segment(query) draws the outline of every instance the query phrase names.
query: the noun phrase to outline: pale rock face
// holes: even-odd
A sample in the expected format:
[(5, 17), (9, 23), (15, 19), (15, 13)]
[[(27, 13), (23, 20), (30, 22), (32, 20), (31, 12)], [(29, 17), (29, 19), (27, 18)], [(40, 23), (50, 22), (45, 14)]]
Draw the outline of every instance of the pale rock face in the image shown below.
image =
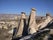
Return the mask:
[(22, 36), (23, 28), (24, 24), (22, 18), (20, 24), (18, 31), (17, 36)]
[(12, 30), (8, 31), (9, 34), (13, 34), (13, 28)]
[(53, 34), (53, 29), (50, 29), (50, 34)]
[(19, 27), (18, 31), (16, 36), (20, 36), (18, 37), (22, 36), (22, 34), (24, 26), (24, 20), (22, 20), (26, 18), (26, 17), (24, 13), (22, 13), (21, 16), (20, 23), (18, 27)]
[(21, 18), (26, 19), (26, 16), (24, 12), (20, 12), (23, 14), (21, 14)]
[(48, 40), (48, 36), (47, 34), (43, 40)]
[(30, 15), (29, 27), (28, 30), (29, 34), (32, 34), (36, 32), (37, 26), (35, 19), (36, 20), (35, 18), (36, 14), (34, 13), (36, 13), (34, 8), (33, 7)]
[(4, 27), (4, 29), (9, 29), (6, 27)]
[(2, 28), (7, 29), (9, 28), (5, 25), (2, 25)]
[(38, 29), (41, 29), (47, 26), (47, 24), (53, 19), (49, 16), (47, 16), (45, 21), (39, 24), (38, 27), (41, 27)]
[(2, 26), (0, 26), (0, 29), (2, 29)]

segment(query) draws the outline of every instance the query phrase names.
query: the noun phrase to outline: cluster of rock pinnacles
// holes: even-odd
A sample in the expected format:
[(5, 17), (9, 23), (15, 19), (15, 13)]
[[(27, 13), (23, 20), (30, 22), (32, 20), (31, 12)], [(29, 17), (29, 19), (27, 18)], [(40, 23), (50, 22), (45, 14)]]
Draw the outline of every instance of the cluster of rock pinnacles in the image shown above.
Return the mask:
[(27, 24), (26, 21), (26, 14), (23, 12), (21, 12), (21, 16), (20, 21), (18, 27), (19, 28), (14, 28), (13, 37), (13, 38), (17, 38), (29, 35), (30, 34), (36, 33), (37, 31), (38, 30), (44, 28), (52, 19), (49, 14), (46, 14), (46, 19), (44, 20), (45, 21), (37, 25), (36, 20), (36, 10), (37, 9), (33, 8), (32, 9), (29, 16)]

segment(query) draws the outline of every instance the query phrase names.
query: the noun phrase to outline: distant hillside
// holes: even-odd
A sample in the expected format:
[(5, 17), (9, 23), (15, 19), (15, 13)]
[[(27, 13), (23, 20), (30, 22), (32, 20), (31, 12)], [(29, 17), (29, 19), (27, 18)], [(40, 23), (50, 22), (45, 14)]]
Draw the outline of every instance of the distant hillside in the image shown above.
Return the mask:
[[(16, 20), (15, 17), (19, 17), (17, 18), (20, 19), (20, 13), (19, 15), (17, 14), (0, 14), (0, 20)], [(39, 20), (42, 18), (40, 17), (46, 17), (44, 16), (36, 16), (36, 19)], [(27, 19), (29, 17), (27, 14)], [(52, 17), (53, 19), (53, 16)]]

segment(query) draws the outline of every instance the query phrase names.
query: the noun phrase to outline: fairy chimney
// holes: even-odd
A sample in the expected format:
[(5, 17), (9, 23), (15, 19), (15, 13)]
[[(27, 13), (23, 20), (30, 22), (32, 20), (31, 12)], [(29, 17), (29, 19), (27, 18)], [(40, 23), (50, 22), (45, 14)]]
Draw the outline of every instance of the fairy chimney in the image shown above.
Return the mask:
[(41, 23), (37, 26), (41, 28), (38, 29), (41, 29), (47, 26), (48, 24), (52, 19), (50, 15), (50, 14), (47, 13), (46, 16), (46, 20), (45, 18), (44, 22)]
[(21, 12), (21, 17), (20, 22), (18, 28), (19, 26), (18, 31), (16, 36), (18, 37), (22, 36), (22, 34), (24, 26), (24, 20), (22, 20), (26, 18), (26, 17), (24, 12)]
[(37, 30), (36, 17), (35, 19), (36, 13), (36, 12), (35, 8), (32, 8), (32, 10), (29, 16), (29, 21), (28, 22), (29, 24), (28, 33), (31, 34), (35, 33)]

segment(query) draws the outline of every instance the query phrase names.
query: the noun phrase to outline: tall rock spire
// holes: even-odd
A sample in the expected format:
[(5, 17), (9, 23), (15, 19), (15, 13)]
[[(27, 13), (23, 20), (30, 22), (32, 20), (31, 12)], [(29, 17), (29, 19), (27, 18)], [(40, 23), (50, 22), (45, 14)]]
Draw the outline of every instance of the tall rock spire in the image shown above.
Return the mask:
[(29, 23), (28, 33), (31, 34), (35, 33), (37, 29), (36, 18), (35, 19), (36, 14), (36, 10), (33, 8), (32, 8), (29, 18), (28, 24)]
[(20, 22), (18, 28), (19, 26), (18, 31), (16, 36), (21, 37), (23, 32), (24, 24), (24, 20), (26, 17), (25, 13), (23, 12), (21, 12), (21, 17)]

